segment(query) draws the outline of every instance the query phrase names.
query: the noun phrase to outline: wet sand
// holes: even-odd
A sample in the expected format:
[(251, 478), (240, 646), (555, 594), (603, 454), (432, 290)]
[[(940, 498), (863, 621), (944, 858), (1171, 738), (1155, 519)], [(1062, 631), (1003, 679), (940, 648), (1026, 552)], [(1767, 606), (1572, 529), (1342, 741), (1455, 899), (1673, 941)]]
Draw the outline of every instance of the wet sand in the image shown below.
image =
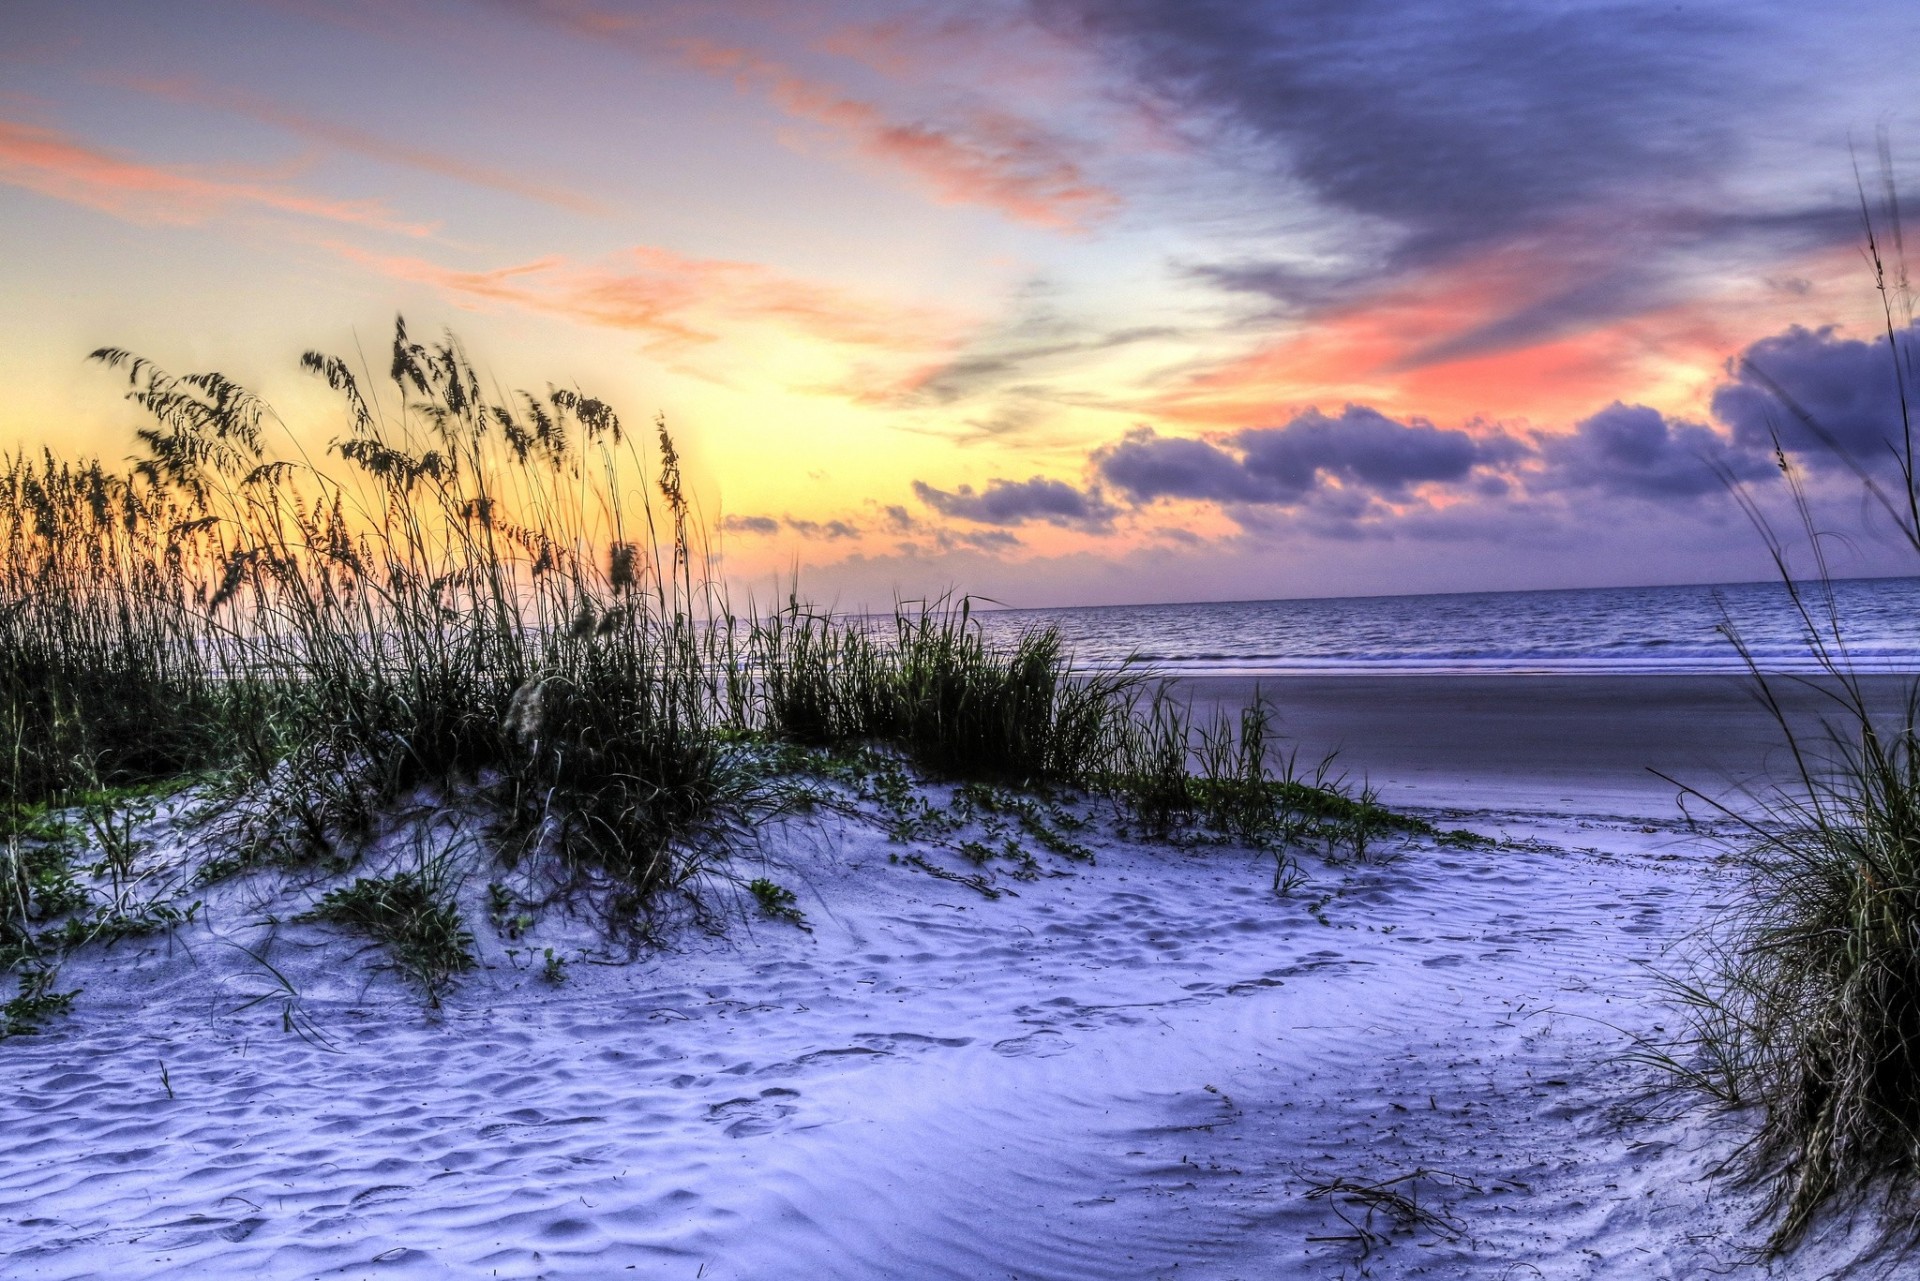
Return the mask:
[[(1745, 677), (1682, 675), (1421, 675), (1183, 677), (1175, 685), (1201, 715), (1246, 704), (1257, 685), (1280, 712), (1280, 731), (1303, 764), (1337, 751), (1336, 766), (1354, 781), (1365, 778), (1394, 803), (1434, 807), (1502, 805), (1520, 809), (1565, 811), (1571, 802), (1636, 816), (1677, 817), (1679, 789), (1661, 773), (1731, 805), (1792, 767), (1779, 729)], [(1803, 682), (1781, 679), (1777, 686), (1800, 728), (1817, 734), (1820, 719), (1839, 710), (1827, 696)], [(1876, 706), (1896, 712), (1913, 677), (1869, 677), (1864, 684)]]

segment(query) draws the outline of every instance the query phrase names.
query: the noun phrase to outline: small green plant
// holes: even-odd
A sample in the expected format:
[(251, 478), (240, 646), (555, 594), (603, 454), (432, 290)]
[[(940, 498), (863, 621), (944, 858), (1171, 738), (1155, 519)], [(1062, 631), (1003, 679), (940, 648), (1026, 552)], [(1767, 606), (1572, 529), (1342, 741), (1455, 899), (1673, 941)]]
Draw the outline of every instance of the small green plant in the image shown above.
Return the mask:
[(566, 960), (557, 955), (551, 947), (546, 947), (543, 952), (542, 979), (550, 985), (559, 986), (567, 980), (568, 974)]
[(385, 877), (364, 877), (329, 892), (299, 919), (327, 922), (352, 929), (384, 945), (399, 969), (420, 983), (435, 1008), (442, 992), (455, 976), (475, 967), (471, 937), (451, 899), (451, 878), (445, 860), (431, 861), (418, 871), (401, 871)]
[(770, 919), (783, 921), (805, 928), (806, 924), (803, 912), (798, 908), (796, 897), (792, 891), (763, 876), (752, 880), (747, 886), (763, 915)]
[(1284, 897), (1306, 884), (1308, 879), (1297, 858), (1284, 849), (1276, 848), (1273, 852), (1275, 867), (1272, 889), (1275, 895)]
[(52, 969), (37, 964), (19, 969), (18, 994), (0, 1006), (0, 1040), (15, 1036), (29, 1035), (38, 1032), (45, 1021), (67, 1012), (78, 994), (78, 989), (62, 992), (52, 990), (57, 973)]
[(125, 939), (145, 937), (173, 930), (194, 920), (202, 903), (197, 900), (183, 907), (173, 902), (158, 900), (109, 904), (91, 913), (70, 915), (57, 929), (44, 932), (39, 940), (65, 954), (94, 943), (109, 945)]
[(516, 942), (531, 929), (535, 922), (534, 916), (506, 886), (498, 882), (491, 882), (487, 889), (488, 917), (495, 931)]
[(72, 845), (66, 840), (25, 840), (9, 839), (4, 855), (0, 855), (0, 941), (24, 939), (34, 924), (84, 910), (91, 900), (76, 878), (72, 866)]

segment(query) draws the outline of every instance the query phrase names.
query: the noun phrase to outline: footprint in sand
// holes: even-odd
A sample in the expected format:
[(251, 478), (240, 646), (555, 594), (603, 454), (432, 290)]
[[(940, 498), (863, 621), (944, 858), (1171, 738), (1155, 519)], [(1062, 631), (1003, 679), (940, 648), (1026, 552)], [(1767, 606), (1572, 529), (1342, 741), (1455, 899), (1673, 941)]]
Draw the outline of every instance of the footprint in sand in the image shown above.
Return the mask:
[(1047, 1028), (1023, 1036), (1001, 1040), (993, 1044), (992, 1049), (998, 1054), (1009, 1057), (1051, 1057), (1067, 1052), (1074, 1043), (1058, 1033)]
[(741, 1097), (713, 1105), (708, 1110), (708, 1121), (724, 1125), (724, 1132), (730, 1137), (739, 1138), (768, 1133), (797, 1112), (797, 1105), (788, 1101), (799, 1097), (798, 1091), (780, 1087), (773, 1087), (762, 1091), (757, 1097)]

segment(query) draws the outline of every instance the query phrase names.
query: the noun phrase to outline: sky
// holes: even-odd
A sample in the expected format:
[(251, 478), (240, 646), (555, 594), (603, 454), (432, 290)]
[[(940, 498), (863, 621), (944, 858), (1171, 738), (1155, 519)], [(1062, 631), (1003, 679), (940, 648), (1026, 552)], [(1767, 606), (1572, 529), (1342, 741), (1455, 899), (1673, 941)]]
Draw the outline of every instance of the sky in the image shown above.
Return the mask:
[(0, 446), (127, 457), (139, 413), (86, 353), (117, 345), (177, 372), (217, 369), (260, 391), (312, 450), (346, 433), (339, 401), (298, 366), (309, 348), (377, 364), (399, 315), (417, 337), (450, 329), (501, 387), (574, 387), (612, 402), (631, 423), (667, 416), (728, 579), (765, 596), (797, 574), (804, 594), (850, 606), (957, 589), (1016, 606), (1752, 580), (1770, 568), (1728, 482), (1778, 512), (1777, 438), (1821, 504), (1840, 572), (1912, 573), (1833, 446), (1882, 474), (1899, 418), (1884, 313), (1863, 251), (1862, 188), (1894, 255), (1883, 180), (1920, 141), (1920, 103), (1910, 90), (1920, 6), (1892, 3), (1335, 0), (1006, 0), (783, 4), (752, 0), (164, 0), (0, 3)]

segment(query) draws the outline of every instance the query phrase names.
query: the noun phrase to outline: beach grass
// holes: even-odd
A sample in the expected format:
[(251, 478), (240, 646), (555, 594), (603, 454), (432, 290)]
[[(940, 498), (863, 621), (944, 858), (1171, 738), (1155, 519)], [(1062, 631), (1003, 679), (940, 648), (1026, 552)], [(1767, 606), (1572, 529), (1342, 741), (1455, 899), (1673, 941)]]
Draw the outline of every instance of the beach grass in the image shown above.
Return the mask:
[(325, 893), (302, 919), (334, 924), (355, 931), (385, 946), (397, 968), (419, 983), (434, 1006), (450, 981), (476, 964), (471, 933), (464, 924), (454, 899), (457, 881), (451, 862), (445, 855), (424, 861), (419, 867), (379, 877), (362, 877)]
[[(1738, 1160), (1746, 1175), (1771, 1187), (1769, 1251), (1793, 1248), (1822, 1213), (1838, 1205), (1870, 1205), (1891, 1237), (1914, 1232), (1920, 1210), (1920, 683), (1909, 683), (1903, 706), (1889, 714), (1867, 696), (1832, 591), (1820, 525), (1796, 462), (1776, 446), (1800, 527), (1800, 546), (1813, 560), (1810, 573), (1797, 572), (1789, 546), (1748, 493), (1728, 479), (1770, 553), (1819, 670), (1815, 678), (1784, 678), (1765, 674), (1730, 626), (1725, 630), (1747, 663), (1755, 691), (1774, 719), (1793, 766), (1785, 783), (1759, 799), (1757, 815), (1720, 809), (1743, 833), (1728, 850), (1740, 887), (1736, 899), (1700, 943), (1696, 967), (1669, 979), (1688, 1030), (1671, 1049), (1654, 1054), (1682, 1084), (1732, 1106), (1757, 1108), (1761, 1122)], [(1900, 335), (1910, 331), (1914, 308), (1903, 264), (1884, 259), (1884, 232), (1901, 241), (1890, 176), (1883, 215), (1876, 215), (1861, 187), (1867, 254), (1882, 299), (1892, 378), (1899, 393), (1900, 419), (1890, 458), (1859, 459), (1777, 385), (1781, 411), (1800, 420), (1856, 477), (1916, 554), (1920, 556), (1920, 483), (1909, 397), (1920, 356)], [(1812, 690), (1825, 707), (1820, 729), (1809, 732), (1788, 717), (1787, 680)]]

